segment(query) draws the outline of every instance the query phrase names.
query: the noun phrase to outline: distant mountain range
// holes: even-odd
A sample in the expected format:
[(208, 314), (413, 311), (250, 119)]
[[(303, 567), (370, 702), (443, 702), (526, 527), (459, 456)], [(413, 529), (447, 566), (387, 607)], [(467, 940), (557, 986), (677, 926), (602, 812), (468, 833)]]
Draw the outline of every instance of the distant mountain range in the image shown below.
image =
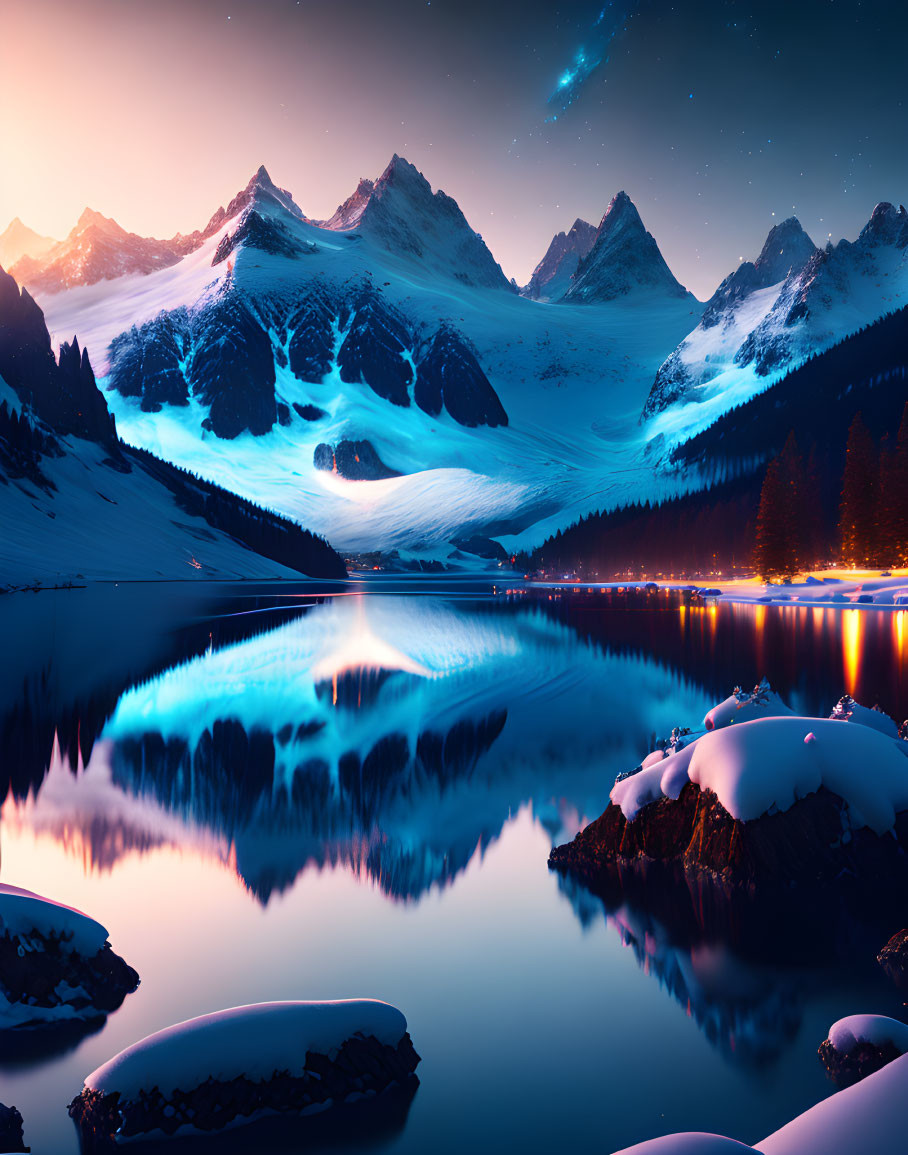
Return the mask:
[(518, 291), (450, 196), (433, 188), (415, 167), (396, 154), (378, 179), (364, 179), (328, 220), (315, 221), (262, 169), (201, 229), (163, 241), (138, 237), (88, 209), (66, 241), (29, 253), (20, 225), (3, 235), (22, 252), (12, 270), (38, 296), (53, 335), (77, 336), (94, 351), (101, 387), (124, 438), (325, 534), (347, 552), (374, 550), (465, 565), (463, 542), (492, 557), (491, 537), (512, 551), (532, 544), (586, 511), (640, 496), (665, 497), (678, 481), (664, 466), (670, 448), (799, 363), (908, 300), (906, 210), (879, 204), (857, 240), (818, 250), (794, 218), (774, 227), (756, 260), (739, 264), (703, 307), (675, 278), (627, 193), (616, 194), (596, 228), (582, 220), (554, 237), (527, 286)]

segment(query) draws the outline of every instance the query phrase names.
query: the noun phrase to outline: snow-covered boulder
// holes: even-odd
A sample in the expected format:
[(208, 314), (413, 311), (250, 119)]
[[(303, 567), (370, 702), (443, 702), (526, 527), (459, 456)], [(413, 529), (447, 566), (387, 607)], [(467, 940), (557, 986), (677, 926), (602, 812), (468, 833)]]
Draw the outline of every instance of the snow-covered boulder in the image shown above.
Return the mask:
[(138, 983), (138, 975), (110, 947), (106, 928), (82, 912), (20, 888), (0, 883), (0, 1030), (40, 1026), (96, 1019), (117, 1008)]
[(370, 1097), (393, 1087), (416, 1083), (414, 1072), (420, 1060), (412, 1045), (404, 1015), (391, 1005), (373, 1000), (348, 1000), (332, 1002), (275, 1002), (222, 1010), (166, 1028), (129, 1047), (86, 1077), (82, 1093), (70, 1104), (70, 1113), (88, 1142), (101, 1144), (141, 1137), (212, 1132), (245, 1124), (266, 1113), (315, 1114), (337, 1104)]
[(891, 936), (883, 948), (877, 956), (877, 961), (886, 973), (899, 988), (908, 988), (908, 929), (902, 929)]
[(877, 730), (891, 738), (899, 738), (899, 730), (894, 720), (877, 706), (868, 708), (854, 701), (847, 693), (838, 702), (830, 715), (831, 719), (850, 722), (866, 726)]
[(908, 1051), (908, 1024), (886, 1016), (865, 1014), (845, 1017), (832, 1025), (827, 1038), (819, 1047), (819, 1056), (830, 1078), (839, 1086), (849, 1086), (876, 1072)]
[(905, 875), (908, 844), (908, 744), (872, 725), (844, 726), (836, 719), (767, 715), (724, 726), (721, 712), (718, 727), (657, 758), (647, 758), (639, 771), (615, 782), (606, 811), (571, 843), (552, 851), (551, 865), (591, 878), (608, 862), (660, 860), (708, 872), (735, 886), (837, 878), (844, 870), (867, 878), (880, 869), (892, 870), (892, 879)]
[(792, 711), (772, 688), (765, 677), (751, 692), (742, 691), (738, 686), (729, 697), (712, 708), (704, 717), (703, 728), (708, 731), (760, 717), (791, 715)]

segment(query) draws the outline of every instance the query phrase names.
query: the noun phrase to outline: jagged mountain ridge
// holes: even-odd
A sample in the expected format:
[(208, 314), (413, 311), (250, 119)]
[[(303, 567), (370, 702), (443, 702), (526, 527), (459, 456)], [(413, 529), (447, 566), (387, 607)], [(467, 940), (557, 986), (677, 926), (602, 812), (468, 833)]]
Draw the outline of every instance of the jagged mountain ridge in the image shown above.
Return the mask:
[(8, 269), (22, 257), (40, 258), (59, 243), (53, 238), (40, 235), (22, 222), (19, 217), (15, 217), (0, 236), (0, 267)]
[(622, 190), (612, 199), (602, 218), (590, 250), (580, 261), (564, 299), (573, 303), (592, 303), (609, 301), (643, 290), (678, 298), (691, 297), (670, 271), (653, 236), (646, 230), (638, 211), (628, 195)]
[(595, 242), (598, 231), (596, 227), (577, 217), (568, 233), (560, 232), (555, 235), (542, 259), (537, 265), (528, 283), (522, 291), (523, 295), (535, 300), (558, 300), (567, 292), (581, 260), (586, 257)]
[(646, 418), (690, 402), (709, 401), (702, 414), (692, 417), (699, 429), (727, 408), (746, 399), (773, 378), (908, 300), (908, 211), (882, 201), (854, 243), (844, 240), (817, 250), (794, 217), (771, 230), (758, 261), (744, 264), (724, 280), (706, 307), (701, 322), (669, 356), (658, 371), (643, 411)]

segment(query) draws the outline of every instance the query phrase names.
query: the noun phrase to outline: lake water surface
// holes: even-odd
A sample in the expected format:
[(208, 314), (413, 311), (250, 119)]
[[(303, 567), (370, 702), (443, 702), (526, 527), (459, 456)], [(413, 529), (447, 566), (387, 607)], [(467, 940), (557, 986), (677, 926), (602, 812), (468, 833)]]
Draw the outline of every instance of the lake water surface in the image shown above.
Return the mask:
[[(575, 1144), (605, 1153), (666, 1131), (706, 1129), (754, 1142), (831, 1091), (815, 1053), (831, 1022), (847, 1012), (905, 1013), (874, 961), (885, 927), (855, 928), (837, 949), (790, 950), (783, 931), (759, 953), (743, 952), (716, 927), (698, 936), (680, 935), (644, 896), (608, 904), (547, 870), (548, 851), (603, 811), (613, 780), (674, 725), (697, 724), (713, 702), (765, 675), (799, 713), (827, 713), (844, 690), (903, 719), (908, 713), (907, 612), (691, 605), (666, 594), (506, 602), (481, 583), (383, 583), (340, 587), (112, 586), (0, 598), (0, 770), (7, 790), (0, 827), (1, 879), (78, 907), (105, 923), (114, 949), (139, 971), (142, 984), (106, 1022), (79, 1038), (0, 1037), (0, 1101), (20, 1107), (32, 1151), (66, 1154), (79, 1148), (65, 1108), (89, 1071), (135, 1040), (174, 1022), (223, 1007), (262, 1000), (377, 997), (402, 1008), (422, 1064), (410, 1109), (374, 1135), (345, 1132), (334, 1140), (292, 1132), (269, 1149), (417, 1152), (550, 1152)], [(234, 1149), (258, 1152), (262, 1141), (248, 1131)]]

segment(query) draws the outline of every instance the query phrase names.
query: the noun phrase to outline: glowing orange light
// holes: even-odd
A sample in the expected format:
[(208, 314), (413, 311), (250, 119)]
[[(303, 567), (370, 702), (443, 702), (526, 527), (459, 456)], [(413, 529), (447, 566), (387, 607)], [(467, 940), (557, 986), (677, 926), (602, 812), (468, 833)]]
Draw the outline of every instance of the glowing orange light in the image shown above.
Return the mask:
[(857, 693), (862, 653), (864, 623), (862, 611), (855, 609), (843, 611), (842, 633), (843, 643), (843, 661), (846, 691), (853, 696)]

